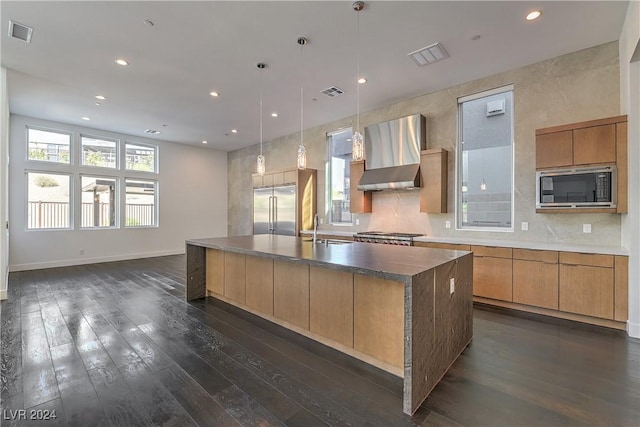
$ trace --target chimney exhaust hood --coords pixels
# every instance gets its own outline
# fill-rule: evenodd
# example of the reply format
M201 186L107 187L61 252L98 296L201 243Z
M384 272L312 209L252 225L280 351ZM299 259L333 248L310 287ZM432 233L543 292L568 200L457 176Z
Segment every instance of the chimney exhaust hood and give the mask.
M366 169L359 182L357 189L363 191L401 189L410 189L420 187L420 176L419 172L420 160L420 152L426 148L426 118L420 114L409 116L365 127L365 139Z

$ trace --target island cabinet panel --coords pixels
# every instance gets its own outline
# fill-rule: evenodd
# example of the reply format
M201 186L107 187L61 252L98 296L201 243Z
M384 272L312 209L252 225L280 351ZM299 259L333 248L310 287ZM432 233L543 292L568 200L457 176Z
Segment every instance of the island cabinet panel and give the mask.
M619 321L628 321L628 256L615 256L615 282L614 297L615 301L614 314L614 320Z
M187 265L186 288L186 300L189 301L196 299L206 297L206 253L205 248L187 244L186 247Z
M616 163L616 124L600 125L573 130L574 148L574 164L579 165L603 163Z
M273 315L274 285L274 276L273 259L246 255L246 305L264 314Z
M305 329L309 330L309 267L308 265L285 262L274 260L274 316L279 319L290 323Z
M558 310L558 294L559 290L558 281L558 253L551 251L540 251L518 250L514 249L513 270L513 302L552 309Z
M404 285L400 282L369 276L354 274L354 349L401 369L404 365L404 345L403 341L404 333Z
M582 265L560 264L559 287L559 309L566 312L581 314L600 318L613 319L614 311L614 269L610 268Z
M477 296L506 301L513 301L512 270L512 248L479 246L470 246L474 254L473 271L474 280L473 289L473 294Z
M349 347L353 347L353 318L354 314L353 307L354 298L353 291L353 274L314 267L310 267L309 281L310 291L310 331Z
M234 301L244 304L245 302L246 281L245 266L245 255L231 252L224 252L224 296Z
M536 136L536 168L548 168L570 166L573 164L573 132L570 130L566 131L545 134Z
M224 252L213 249L206 249L206 288L208 292L212 292L219 295L224 295Z

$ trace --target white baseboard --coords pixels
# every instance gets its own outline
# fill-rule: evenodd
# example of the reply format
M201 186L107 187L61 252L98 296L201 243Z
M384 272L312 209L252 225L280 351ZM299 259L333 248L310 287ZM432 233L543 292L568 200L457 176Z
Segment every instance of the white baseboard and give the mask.
M6 300L7 298L7 290L5 289L1 290L0 291L0 300Z
M41 269L63 267L117 261L164 256L185 254L185 248L180 249L152 252L100 257L64 260L35 263L17 264L9 266L9 271L12 272Z
M627 334L631 337L636 338L640 338L640 324L636 323L633 323L629 321L627 323Z

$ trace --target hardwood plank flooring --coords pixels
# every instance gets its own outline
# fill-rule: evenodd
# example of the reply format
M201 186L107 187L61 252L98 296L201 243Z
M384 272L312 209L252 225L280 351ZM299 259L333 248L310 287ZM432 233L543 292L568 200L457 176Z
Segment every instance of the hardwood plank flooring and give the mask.
M623 332L480 306L474 308L474 339L413 417L402 414L402 380L220 301L205 299L185 303L185 256L170 256L156 258L10 273L8 299L0 304L0 373L2 425L121 426L226 426L230 425L291 426L361 425L382 426L471 426L640 425L640 341L628 338ZM18 419L15 415L22 409L44 412L55 411L57 418L46 421Z

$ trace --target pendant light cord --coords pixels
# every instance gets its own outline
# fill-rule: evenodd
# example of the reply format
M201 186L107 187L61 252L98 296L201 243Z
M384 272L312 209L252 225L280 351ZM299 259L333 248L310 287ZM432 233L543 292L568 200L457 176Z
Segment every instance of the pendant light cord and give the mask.
M304 109L303 104L304 104L303 77L303 49L305 43L301 43L300 46L300 91L301 107L300 105L301 110L300 121L301 125L300 126L301 130L300 145L304 147L304 136L303 138L304 129L303 125Z
M263 68L260 68L260 105L259 103L260 109L260 155L264 154L263 153L263 84L262 80L263 76Z
M360 77L360 55L359 48L360 42L359 17L360 12L358 9L357 14L357 18L356 33L357 31L356 40L356 114L356 132L359 132L360 128L359 117L359 96L360 88L359 90L360 85L359 81Z

